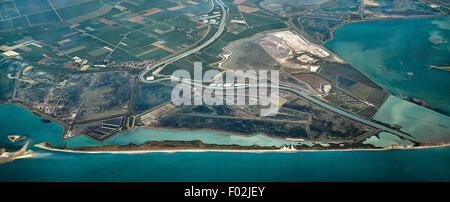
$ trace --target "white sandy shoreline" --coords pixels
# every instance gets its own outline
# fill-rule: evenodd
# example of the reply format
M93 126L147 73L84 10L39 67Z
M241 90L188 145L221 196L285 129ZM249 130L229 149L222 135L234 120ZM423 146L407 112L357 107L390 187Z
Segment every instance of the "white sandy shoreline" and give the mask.
M315 149L307 150L309 149L301 150L238 150L216 149L191 149L157 150L141 150L119 151L85 151L69 149L63 149L51 148L46 146L42 144L36 144L35 147L46 150L56 152L74 153L87 154L135 154L158 153L187 153L210 152L214 152L237 153L287 153L310 152L340 152L363 151L371 151L375 152L386 151L409 150L429 149L450 147L450 144L437 145L429 146L407 147L386 148L372 149Z

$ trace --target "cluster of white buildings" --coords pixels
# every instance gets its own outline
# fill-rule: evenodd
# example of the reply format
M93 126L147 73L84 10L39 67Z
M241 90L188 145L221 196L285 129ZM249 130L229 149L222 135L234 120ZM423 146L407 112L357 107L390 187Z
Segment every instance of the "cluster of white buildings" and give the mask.
M205 24L215 25L219 25L219 24L221 17L221 13L217 11L213 12L212 15L206 14L196 17L196 19L204 23Z

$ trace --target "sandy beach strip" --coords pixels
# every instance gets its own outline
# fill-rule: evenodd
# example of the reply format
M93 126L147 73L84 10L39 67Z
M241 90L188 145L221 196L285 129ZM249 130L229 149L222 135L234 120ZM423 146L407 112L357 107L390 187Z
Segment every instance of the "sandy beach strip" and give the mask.
M36 144L35 147L45 150L56 152L74 153L87 154L135 154L158 153L186 153L209 152L214 152L237 153L287 153L310 152L340 152L363 151L371 151L375 152L386 151L409 150L430 149L441 148L445 148L450 147L450 144L435 145L429 146L405 147L384 148L374 149L356 149L352 148L346 149L314 149L292 150L244 150L210 149L189 149L157 150L141 150L119 151L85 151L70 149L64 149L52 148L48 147L43 144Z

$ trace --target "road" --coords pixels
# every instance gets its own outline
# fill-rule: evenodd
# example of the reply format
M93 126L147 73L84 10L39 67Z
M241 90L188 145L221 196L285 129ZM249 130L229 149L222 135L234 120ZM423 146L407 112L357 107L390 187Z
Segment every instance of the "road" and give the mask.
M361 117L355 114L348 112L324 102L314 97L310 96L303 92L291 88L287 86L279 85L278 89L293 93L306 100L323 108L350 119L355 121L393 134L415 142L421 142L416 138L409 135L403 132L396 130L390 128L372 121ZM241 88L250 88L263 87L265 86L252 85L248 85L236 86L226 87L222 86L220 87L210 86L206 86L200 83L191 81L187 82L184 79L183 82L201 87L213 89L225 89L232 88L236 89Z
M329 110L342 116L353 120L366 125L379 129L383 131L388 132L393 134L404 138L415 142L421 142L416 138L411 136L405 133L389 128L385 126L361 117L349 112L348 112L336 107L321 101L318 99L310 96L304 93L294 89L289 88L284 86L280 86L279 88L286 91L291 92L299 96L308 101L328 110Z
M395 130L385 126L363 118L352 113L343 110L337 107L331 105L311 96L310 96L303 92L281 85L279 89L293 93L308 101L321 107L331 111L342 116L358 122L393 134L415 142L419 142L416 138L409 135L400 131ZM218 31L208 40L204 43L194 48L180 54L172 57L166 60L160 62L145 70L141 72L139 76L139 80L144 83L151 83L156 81L148 81L145 79L145 75L156 68L155 72L159 72L164 66L171 63L188 56L194 53L199 51L212 43L218 38L219 38L225 29L226 21L228 13L228 9L221 0L212 0L212 5L215 1L219 5L222 11L222 17L220 22ZM212 88L218 88L225 89L222 87L217 87L205 86L201 83L191 82L195 85L200 85L201 87ZM233 86L230 88L254 88L258 86L251 86L247 85L237 87Z
M148 83L150 82L146 80L145 75L151 71L155 69L156 69L155 72L158 72L166 65L174 62L190 55L201 50L202 49L206 47L212 43L221 36L223 32L225 29L226 21L228 14L228 9L221 0L212 0L213 6L215 1L220 8L221 8L222 12L222 16L221 21L220 21L218 30L212 37L202 44L194 48L182 53L178 55L176 55L166 60L160 62L145 70L141 72L139 76L139 80L144 83Z

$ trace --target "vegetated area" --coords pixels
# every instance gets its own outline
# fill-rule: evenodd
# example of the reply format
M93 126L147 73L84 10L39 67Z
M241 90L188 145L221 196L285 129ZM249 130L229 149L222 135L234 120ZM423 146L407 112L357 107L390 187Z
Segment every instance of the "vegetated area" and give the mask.
M199 21L198 17L207 13L211 6L210 1L198 0L129 0L125 1L113 0L5 0L0 2L0 63L1 101L19 103L44 117L56 120L68 126L69 131L66 135L70 136L85 133L98 140L106 139L130 120L126 118L135 113L141 113L167 101L169 97L163 92L169 92L169 87L156 86L154 95L149 94L149 85L141 85L137 83L136 74L145 68L166 57L172 56L192 47L209 35L212 29L210 24ZM159 92L162 97L154 98Z
M160 117L153 125L157 127L172 128L182 128L194 130L205 129L211 129L247 135L252 134L266 134L272 136L283 138L293 138L314 141L350 143L358 142L361 138L378 132L375 128L368 127L338 115L307 102L297 96L284 92L281 99L285 100L276 116L265 117L260 115L261 106L229 106L225 105L221 106L208 106L204 105L196 106L184 106L179 110L174 110L167 114Z
M137 73L156 62L183 52L209 39L218 29L217 7L211 10L209 0L126 0L5 0L0 2L0 100L19 103L39 114L58 120L69 126L69 137L80 134L85 134L97 140L105 140L123 128L135 125L153 127L194 129L212 129L243 134L261 133L284 138L295 138L328 142L354 143L379 132L375 128L368 127L318 107L292 94L283 92L279 113L275 116L267 117L260 115L261 106L175 106L170 102L173 85L169 82L138 83ZM385 92L353 68L323 48L308 41L314 37L324 41L334 27L351 19L361 19L358 1L294 0L223 0L229 11L224 33L208 47L166 66L159 74L170 75L176 70L183 69L192 72L194 61L203 62L203 70L214 69L224 70L279 69L282 84L366 117L371 117L384 100ZM331 20L334 24L324 26L304 23L299 19L315 19L308 9L317 10L321 20ZM222 64L224 49L234 53ZM297 32L302 34L309 33L312 37L300 38ZM286 31L296 25L302 30Z
M31 108L68 123L79 123L102 119L128 113L128 108L132 91L128 90L133 88L135 84L130 74L124 71L115 71L94 73L78 74L72 74L59 70L50 71L44 68L28 66L17 80L16 87L12 100L22 103Z
M95 72L79 74L71 73L64 69L52 68L40 64L31 65L20 60L15 59L3 60L0 60L1 103L7 102L20 104L46 119L54 120L67 127L68 131L65 135L68 137L79 134L91 134L93 130L98 130L99 136L93 135L95 139L101 140L112 135L121 129L125 119L132 111L134 92L135 86L137 85L135 77L126 71L109 71ZM96 123L100 123L100 127L92 127Z
M171 94L173 86L168 83L159 82L155 83L145 84L140 85L137 89L137 96L134 110L134 114L141 114L147 111L150 111L155 108L163 104L171 101Z
M14 60L2 60L0 63L0 101L10 100L13 96L15 86L15 82L14 78L17 78L22 68L24 68L24 64L21 63Z
M241 0L237 1L233 0L222 0L229 10L227 24L225 31L219 39L206 48L190 56L169 65L163 69L160 73L166 75L171 75L176 69L184 69L193 72L193 61L201 61L203 64L203 69L206 70L213 68L217 68L217 64L221 59L220 55L223 51L223 48L233 41L253 36L259 33L273 30L287 28L286 18L280 17L264 11L258 5L257 1L251 0Z
M198 21L195 17L207 12L210 6L207 1L197 0L184 1L180 0L130 0L126 1L110 0L13 0L0 2L1 19L0 24L0 38L1 50L5 52L10 51L8 55L22 59L30 64L36 63L62 67L72 70L79 70L83 71L100 69L98 65L111 60L118 61L132 61L138 63L145 61L152 62L187 49L200 40L209 32L209 25ZM81 59L76 61L75 57Z

